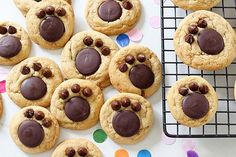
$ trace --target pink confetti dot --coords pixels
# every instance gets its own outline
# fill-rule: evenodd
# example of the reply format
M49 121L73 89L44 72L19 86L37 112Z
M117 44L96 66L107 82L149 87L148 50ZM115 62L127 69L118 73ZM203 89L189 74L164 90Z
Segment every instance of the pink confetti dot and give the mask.
M6 81L4 80L0 82L0 93L5 93L6 91L5 84L6 86Z
M176 142L176 138L173 138L167 137L163 132L162 137L162 142L167 145L172 145Z
M126 34L129 36L130 40L136 42L140 41L143 37L143 34L139 29L135 28L133 29Z
M158 16L153 16L151 17L150 18L149 22L151 26L151 27L155 29L160 28L160 17Z

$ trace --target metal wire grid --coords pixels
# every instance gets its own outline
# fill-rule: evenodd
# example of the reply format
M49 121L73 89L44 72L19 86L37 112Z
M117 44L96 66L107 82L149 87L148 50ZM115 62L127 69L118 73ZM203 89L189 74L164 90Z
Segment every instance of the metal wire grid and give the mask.
M192 12L186 11L174 6L170 0L161 0L161 29L162 51L163 79L162 85L163 115L163 129L165 134L170 137L193 138L203 138L226 137L236 137L236 105L234 97L234 83L236 79L236 62L234 62L228 67L223 70L217 71L205 71L195 70L187 66L180 61L175 54L173 46L173 36L176 29L179 23L184 17ZM213 120L209 123L201 127L197 128L189 128L180 124L174 120L168 108L166 99L166 95L168 91L174 82L183 77L189 75L194 75L201 76L207 80L212 84L218 95L219 99L219 107L217 112ZM210 10L219 14L229 21L233 28L236 29L236 0L222 0L222 2L217 6Z

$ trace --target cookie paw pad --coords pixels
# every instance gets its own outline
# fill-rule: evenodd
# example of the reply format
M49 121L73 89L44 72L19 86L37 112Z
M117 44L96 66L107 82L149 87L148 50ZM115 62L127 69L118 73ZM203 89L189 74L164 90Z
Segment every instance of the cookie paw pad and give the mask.
M21 45L20 39L14 36L11 36L17 33L17 29L13 26L10 26L7 28L3 26L0 26L0 34L6 36L1 37L0 40L0 56L6 58L10 58L15 56L20 52L22 48L22 43ZM5 35L8 33L10 35Z
M87 46L87 47L81 50L77 55L75 60L75 64L78 71L82 74L86 76L88 76L94 74L99 68L101 64L101 54L104 56L108 56L111 52L110 48L108 46L104 46L104 44L102 40L100 39L96 39L94 42L94 39L92 37L88 36L86 36L83 40L84 45ZM100 53L98 51L99 49ZM96 50L95 48L96 46Z
M128 0L118 0L123 2L121 4L115 0L107 0L105 1L99 6L98 11L98 15L103 21L112 22L118 20L122 15L122 7L127 10L131 10L133 8L133 4Z
M39 19L43 19L40 24L39 28L40 34L42 37L44 39L49 42L55 42L59 40L64 34L65 32L65 28L64 24L60 18L58 17L62 17L66 15L66 11L65 9L60 7L56 9L52 6L48 6L44 9L43 9L36 13L36 15Z
M70 147L68 147L67 149L66 147L65 154L67 157L72 157L76 156L76 153L78 153L79 156L84 157L88 154L88 150L84 147L80 147L77 151L78 152L76 152L74 148Z
M119 66L119 70L123 73L127 72L129 68L128 64L129 65L131 65L129 72L129 78L133 85L138 88L141 89L146 89L150 87L154 82L154 78L155 78L153 71L145 64L143 64L146 60L146 56L143 54L138 54L136 57L139 64L134 62L136 62L136 61L135 57L131 55L127 55L125 59L125 62L127 63L124 63Z
M79 95L83 95L84 97L81 97L81 96L75 96L70 98L70 96L69 96L69 91L67 89L64 89L59 92L59 97L64 100L65 105L64 105L64 110L67 117L71 120L75 122L80 122L80 121L83 121L88 118L90 114L90 105L89 102L84 97L90 97L93 94L92 90L90 88L86 87L82 89L81 88L78 84L74 84L74 85L73 84L70 90L71 90L71 92L73 92L73 93L78 93Z
M52 124L52 120L48 118L45 118L45 116L43 112L41 111L35 111L32 109L28 109L24 114L25 117L29 119L25 120L19 125L17 133L20 140L24 145L31 148L39 146L42 142L45 136L44 130L43 127L45 128L49 128ZM40 122L40 123L38 122L39 120ZM34 120L35 119L37 120Z
M189 117L193 119L199 119L203 117L208 113L209 109L209 104L208 99L203 95L206 94L210 91L209 90L208 86L204 85L199 85L199 84L195 82L191 82L193 83L190 83L186 86L181 86L179 89L179 95L180 93L184 97L182 105L183 112Z
M44 97L47 92L47 86L45 82L43 81L41 77L44 77L48 79L53 76L52 72L49 68L45 67L44 69L40 63L33 63L33 65L31 68L27 66L23 66L21 73L23 75L30 75L31 71L36 72L37 72L42 76L30 76L22 82L21 86L20 87L21 95L22 93L23 97L29 100L37 100L43 97Z
M115 111L117 112L112 121L112 125L117 134L124 137L130 137L134 135L139 132L140 126L140 120L136 113L134 112L139 112L141 109L141 104L137 102L131 104L131 102L129 98L124 98L120 101L113 101L111 104L111 108ZM127 110L124 109L128 107L131 106L131 109Z
M196 41L195 40L194 36L197 36L197 42L199 46L202 51L209 55L216 55L220 53L224 48L225 44L224 45L224 40L220 33L219 33L215 30L211 28L207 28L207 24L206 20L202 19L201 19L196 23L198 24L193 24L188 27L188 32L190 33L185 36L185 41L190 44L192 44Z

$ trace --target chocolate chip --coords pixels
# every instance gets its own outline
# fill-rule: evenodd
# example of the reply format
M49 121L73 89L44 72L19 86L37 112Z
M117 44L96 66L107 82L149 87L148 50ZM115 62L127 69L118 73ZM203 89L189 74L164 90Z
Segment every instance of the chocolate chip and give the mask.
M69 92L65 89L61 90L59 93L59 97L62 99L67 99L69 95Z
M41 78L37 77L31 77L29 78L24 80L22 84L21 83L20 91L24 98L28 99L29 100L37 100L43 97L44 97L44 96L47 92L47 86L43 80Z
M83 49L77 54L75 62L77 70L82 74L86 76L88 76L94 74L99 68L101 64L101 56L98 52L98 51L93 48L86 48L84 49Z
M84 96L89 97L93 94L91 89L87 87L85 88L84 88L82 92Z
M45 8L45 12L49 15L52 15L54 13L55 9L53 6L48 6Z
M209 91L209 89L207 85L202 85L199 87L199 91L202 93L200 94L207 94Z
M36 16L41 19L41 18L45 17L46 14L44 10L40 10L40 11L36 13Z
M190 44L191 44L195 41L194 37L190 34L187 34L185 37L185 42L186 42Z
M122 9L119 3L113 0L107 0L105 1L99 6L98 11L98 16L104 21L111 22L115 21L121 17L122 13Z
M43 129L41 125L37 122L33 120L24 120L19 126L17 132L17 134L21 143L27 147L32 148L39 146L42 142L44 138L45 134Z
M34 115L34 110L32 109L27 109L24 114L24 116L28 118L32 118Z
M135 60L134 56L131 55L127 55L125 58L126 63L131 64L132 64L136 61Z
M129 76L129 78L133 85L138 88L141 89L146 89L150 87L154 82L155 76L151 69L147 66L143 64L138 64L134 66L130 69Z
M213 29L203 29L205 30L201 31L199 35L197 41L198 39L198 44L201 50L207 54L210 55L216 55L222 52L225 46L223 37L217 31Z
M109 55L111 51L109 47L105 46L103 46L101 50L101 52L104 56L108 56Z
M5 36L1 38L0 39L0 56L6 58L10 58L16 56L21 51L22 47L21 40L20 42L19 38L12 36Z
M14 26L9 26L8 29L8 33L10 34L14 34L18 31L17 30Z
M188 93L188 88L184 87L180 87L179 90L179 94L183 95L181 96L186 96Z
M188 28L189 33L193 34L197 34L198 32L199 31L197 26L195 25L190 25Z
M206 28L207 26L207 22L205 21L207 20L201 19L197 22L197 26L201 28Z
M29 74L30 72L30 68L26 66L24 66L21 71L22 74L25 75Z
M34 71L39 71L42 67L43 66L39 63L33 63L33 67Z
M6 34L7 32L7 28L6 28L2 26L0 26L0 34Z
M132 3L127 0L126 0L122 2L123 9L124 8L127 10L129 10L133 8L133 7Z
M99 48L103 46L103 41L100 39L96 39L95 42L95 46Z
M122 72L126 72L128 69L128 67L126 63L124 63L119 66L119 70Z
M65 28L64 24L61 19L53 15L49 16L48 16L43 20L42 20L40 24L39 29L40 34L43 39L49 42L55 42L59 40L63 36L65 32Z
M208 113L209 109L209 103L205 96L201 94L197 93L190 93L183 101L182 108L184 113L189 117L193 119L199 119L203 117Z
M35 119L40 120L44 119L45 116L43 112L41 111L35 111L35 115L34 113L35 117Z
M83 40L84 44L88 46L91 46L93 44L93 40L90 36L86 36Z
M87 119L90 114L90 106L88 102L84 98L80 97L75 97L71 98L67 103L66 101L65 108L65 113L67 117L71 120L75 122L79 122L84 120Z
M138 112L141 110L141 104L137 102L136 102L132 104L131 103L131 107L133 111Z
M140 122L139 118L134 112L127 110L123 110L119 112L113 117L112 124L112 125L117 134L118 134L123 137L130 137L134 135L139 132L140 126Z
M68 157L72 157L76 154L75 150L71 147L67 147L69 148L66 148L65 153L66 156Z
M87 149L84 147L82 147L78 149L78 154L83 157L87 155L88 153Z
M52 124L52 120L48 118L44 118L42 121L42 125L47 128L49 128Z
M71 91L74 93L78 93L80 90L80 86L77 84L73 84L71 88Z
M67 11L63 8L60 8L56 9L56 12L58 16L65 16L66 12Z
M52 71L48 68L44 68L42 71L43 76L47 78L50 78L52 75Z
M146 56L143 54L138 54L137 56L137 60L140 62L145 62L146 60Z
M199 87L197 83L196 82L193 82L189 83L189 89L193 91L197 91Z
M118 101L112 101L111 104L112 109L115 111L116 111L120 110L121 106L120 102Z
M131 102L129 98L125 97L124 97L121 102L122 102L122 106L125 107L126 107L130 106Z

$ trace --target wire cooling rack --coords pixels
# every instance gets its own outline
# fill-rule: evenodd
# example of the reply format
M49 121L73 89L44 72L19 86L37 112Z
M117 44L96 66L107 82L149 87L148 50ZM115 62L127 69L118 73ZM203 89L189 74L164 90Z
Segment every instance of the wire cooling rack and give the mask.
M163 108L163 129L165 134L170 137L191 138L204 138L227 137L236 137L236 105L234 97L234 83L236 79L236 62L234 62L228 67L223 70L217 71L206 71L196 70L189 67L179 60L174 51L173 44L173 36L175 31L181 20L192 11L186 11L174 6L171 0L161 0L161 22L162 54L163 76L162 88ZM216 91L219 98L219 107L217 111L213 120L207 124L201 127L195 128L190 128L182 125L177 122L172 116L169 109L167 104L166 97L168 91L175 81L183 77L188 75L195 76L200 76L204 78L210 82L213 86ZM210 10L219 14L225 18L232 26L236 31L236 0L223 0L220 4Z

